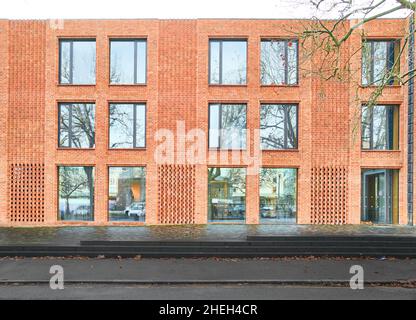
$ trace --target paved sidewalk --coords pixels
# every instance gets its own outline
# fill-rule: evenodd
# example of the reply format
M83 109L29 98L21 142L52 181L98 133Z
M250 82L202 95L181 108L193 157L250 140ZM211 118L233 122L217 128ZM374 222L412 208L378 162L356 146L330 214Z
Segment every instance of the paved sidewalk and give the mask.
M50 277L49 270L52 265L59 265L63 267L65 282L142 283L223 283L244 282L267 283L320 283L330 281L349 282L351 277L350 270L351 266L358 265L364 267L365 282L383 282L416 281L416 260L382 260L346 259L342 260L334 259L296 259L291 260L283 259L171 259L105 259L5 259L0 259L0 283L19 282L49 282Z
M79 245L79 241L94 240L101 240L114 241L118 240L127 241L160 240L244 240L247 236L258 235L301 235L305 236L312 235L370 235L403 236L416 237L416 227L400 226L379 226L357 225L336 226L320 225L193 225L191 226L154 226L132 227L61 227L39 228L0 228L0 245L28 245L32 244L59 245Z

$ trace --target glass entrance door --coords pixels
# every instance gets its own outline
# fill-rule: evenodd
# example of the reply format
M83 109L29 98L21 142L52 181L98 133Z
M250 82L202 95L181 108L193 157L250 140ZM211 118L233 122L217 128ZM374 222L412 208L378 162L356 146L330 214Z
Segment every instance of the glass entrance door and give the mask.
M362 175L362 221L371 222L377 224L387 224L398 223L398 170L363 170Z

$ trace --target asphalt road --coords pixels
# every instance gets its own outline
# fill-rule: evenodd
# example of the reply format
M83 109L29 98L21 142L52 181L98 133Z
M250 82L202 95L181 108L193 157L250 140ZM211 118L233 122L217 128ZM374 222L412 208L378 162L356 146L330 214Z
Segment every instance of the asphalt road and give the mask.
M331 300L335 299L352 300L368 299L373 300L416 300L416 289L381 287L369 287L362 290L353 290L349 288L317 287L295 287L264 285L228 285L224 286L198 285L179 286L165 285L150 286L136 285L66 285L63 290L51 290L48 285L0 285L0 299L72 299L89 300L93 299L112 300L208 300L304 300Z

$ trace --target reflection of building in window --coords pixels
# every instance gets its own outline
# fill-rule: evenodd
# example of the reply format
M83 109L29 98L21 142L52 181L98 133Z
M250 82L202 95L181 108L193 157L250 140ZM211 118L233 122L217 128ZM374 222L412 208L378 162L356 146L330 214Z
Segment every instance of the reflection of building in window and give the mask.
M363 43L362 54L362 85L379 85L383 83L390 85L398 84L398 78L393 76L398 74L400 70L400 64L399 60L400 52L400 40L367 40Z
M145 177L146 175L144 167L109 167L109 212L110 220L115 221L145 221L146 204L145 197Z
M218 221L223 221L244 220L246 208L245 200L246 188L246 170L242 168L216 168L208 168L208 181L209 197L208 210L209 220L213 222Z
M398 106L388 105L377 105L373 106L362 106L362 148L370 150L399 150L399 110Z
M260 218L262 222L292 223L296 223L297 211L297 169L277 168L263 168L260 173Z

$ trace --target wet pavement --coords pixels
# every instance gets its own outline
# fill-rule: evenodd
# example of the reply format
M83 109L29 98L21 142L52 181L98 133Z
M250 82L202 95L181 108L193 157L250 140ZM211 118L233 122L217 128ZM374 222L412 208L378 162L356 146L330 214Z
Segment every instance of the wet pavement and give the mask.
M331 226L327 225L191 225L185 226L151 226L129 227L62 227L28 228L0 228L0 245L46 244L51 245L78 245L80 241L96 240L107 241L131 241L184 240L244 240L247 236L260 235L300 235L304 236L317 235L340 235L344 236L367 235L404 236L416 237L416 227L402 226L382 226L360 225Z

